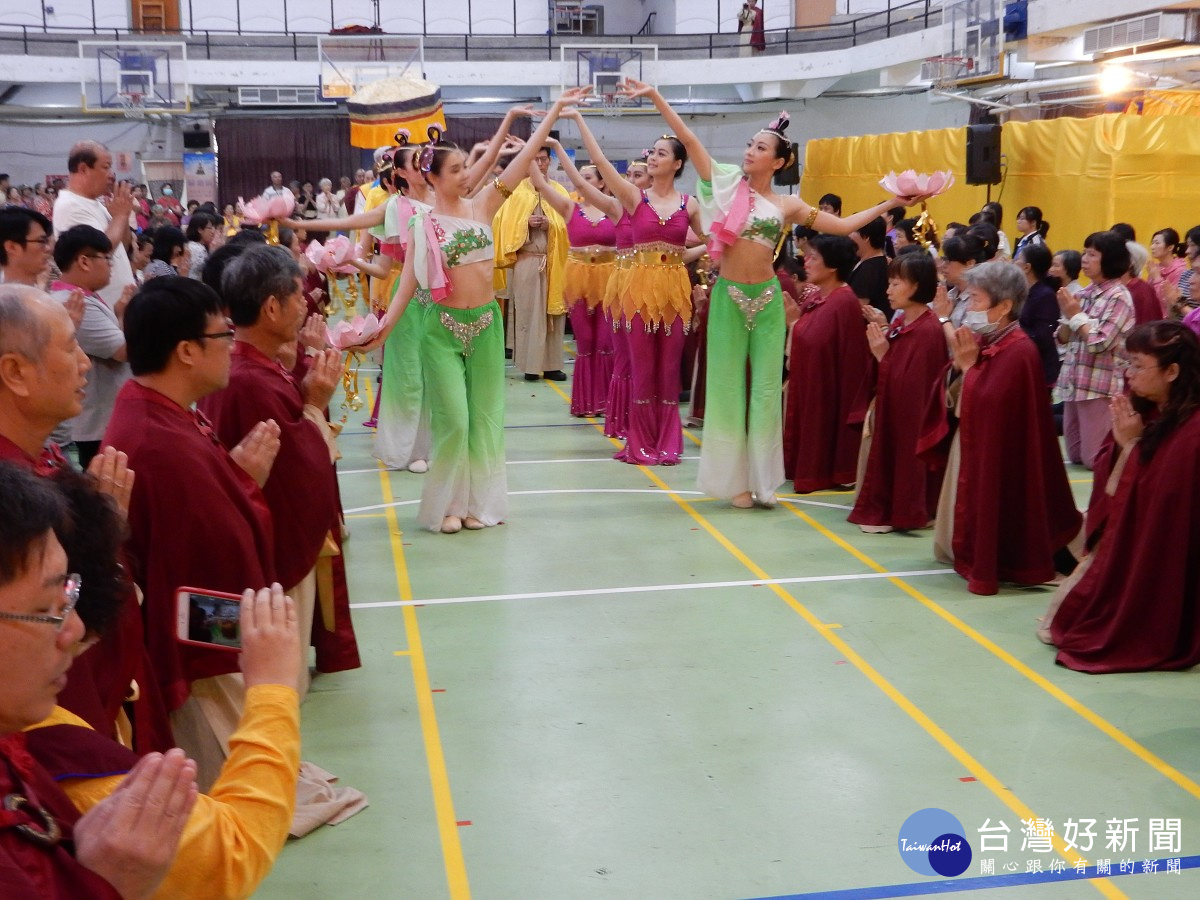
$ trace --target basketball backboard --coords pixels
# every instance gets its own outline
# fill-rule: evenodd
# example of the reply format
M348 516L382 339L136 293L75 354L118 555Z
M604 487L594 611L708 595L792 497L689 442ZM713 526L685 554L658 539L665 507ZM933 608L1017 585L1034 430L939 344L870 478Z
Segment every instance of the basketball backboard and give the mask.
M180 42L122 40L118 41L79 41L82 112L115 115L128 114L131 106L147 113L187 113L190 109L190 92L188 78L186 43Z
M419 78L424 78L424 50L422 37L386 35L365 35L361 36L319 36L318 41L318 52L320 67L320 95L323 100L341 100L349 97L366 84L386 78L398 77L407 73Z
M571 43L560 46L560 62L561 68L560 91L569 87L590 85L593 89L593 99L580 108L585 112L652 110L653 106L646 99L629 100L618 95L617 86L622 80L631 79L657 85L658 44L595 44Z
M945 34L943 52L944 58L961 58L964 62L964 70L956 80L957 85L971 84L1004 78L1004 0L953 0L944 6L943 11Z

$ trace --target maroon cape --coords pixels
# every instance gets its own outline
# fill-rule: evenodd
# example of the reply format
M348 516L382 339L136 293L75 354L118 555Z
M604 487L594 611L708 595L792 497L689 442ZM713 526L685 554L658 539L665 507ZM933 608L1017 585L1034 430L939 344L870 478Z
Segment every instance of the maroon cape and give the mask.
M1055 577L1054 554L1077 536L1083 519L1075 506L1045 390L1044 374L1036 346L1020 328L1015 328L982 348L979 361L965 373L959 425L961 458L954 519L953 550L955 570L968 580L968 588L973 594L996 594L999 581L1036 585ZM935 401L946 418L944 394L939 383ZM921 435L922 448L936 442L936 433Z
M889 350L878 366L873 435L865 473L854 508L848 518L851 523L874 526L888 525L900 530L924 528L935 517L944 469L941 465L931 465L917 456L916 447L921 427L920 410L945 367L948 353L942 326L932 313L923 313L915 321L892 333Z
M71 802L45 770L33 760L26 748L24 733L0 735L0 796L21 795L31 802L15 811L0 810L0 898L37 898L41 900L107 900L121 897L108 881L81 865L72 854L72 829L80 816ZM43 832L46 824L32 807L39 807L52 816L62 828L63 840L50 848L34 842L18 833L17 827L24 825Z
M235 446L259 422L273 418L281 428L281 445L263 492L274 522L275 556L280 580L286 589L296 585L312 570L330 532L340 545L341 518L335 471L330 461L328 445L309 419L303 416L304 401L300 388L291 374L250 344L238 340L235 344L228 387L201 400L200 408L212 418L217 433L228 446ZM341 589L335 589L335 634L325 633L319 610L314 619L314 642L318 649L317 668L326 673L360 665L350 617L349 600L344 577L337 579L339 559L334 561L336 586L340 579Z
M755 7L751 30L751 47L756 50L762 52L766 47L764 25L764 17L762 9ZM739 21L739 32L744 30L743 23Z
M1149 322L1162 320L1164 316L1161 302L1153 287L1145 281L1139 278L1133 278L1126 285L1132 299L1135 313L1135 324L1139 325Z
M140 753L169 750L174 743L162 697L151 675L152 664L145 646L141 614L134 587L130 585L118 618L102 641L75 659L69 673L67 684L58 696L59 704L85 720L99 734L115 737L117 719L133 681L139 684L138 699L130 704L129 712L135 746ZM0 461L12 461L39 475L52 477L55 470L69 464L56 445L50 443L37 461L0 434Z
M134 579L143 588L145 636L157 679L169 710L177 709L187 698L191 680L238 671L238 654L180 644L176 639L176 591L185 586L240 594L246 588L260 589L276 580L271 519L263 495L252 478L234 463L203 416L185 409L166 396L131 379L121 389L103 442L127 453L136 477L129 510L130 537L128 544Z
M866 339L862 304L848 286L842 285L824 298L815 298L802 305L802 314L793 329L784 435L784 474L793 479L796 492L806 493L855 482L863 422L874 382L875 362Z
M1200 663L1200 558L1195 551L1200 545L1200 416L1194 413L1158 446L1151 460L1144 461L1138 448L1132 451L1108 511L1108 518L1091 566L1060 606L1051 625L1052 642L1060 649L1056 661L1071 668L1092 673L1185 669Z

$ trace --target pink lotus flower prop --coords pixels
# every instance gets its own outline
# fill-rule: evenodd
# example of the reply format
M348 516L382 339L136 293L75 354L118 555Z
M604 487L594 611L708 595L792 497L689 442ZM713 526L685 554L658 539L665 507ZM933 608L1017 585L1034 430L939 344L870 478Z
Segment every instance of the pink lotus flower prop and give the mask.
M262 196L257 197L248 202L244 202L239 197L239 203L243 212L243 221L252 225L260 225L267 221L288 218L295 209L295 199L287 194L269 198Z
M358 257L358 245L342 234L331 238L324 246L318 241L311 241L305 251L306 256L319 272L326 275L331 271L344 274L351 274L358 271L349 261Z
M327 338L330 345L339 350L345 350L352 347L361 346L370 341L379 331L381 324L377 317L372 313L365 317L357 316L352 320L342 320L332 327L327 327Z
M897 196L910 197L921 195L933 196L944 192L954 185L954 174L950 170L938 171L928 174L919 174L910 168L898 174L893 171L881 179L879 183L884 189Z

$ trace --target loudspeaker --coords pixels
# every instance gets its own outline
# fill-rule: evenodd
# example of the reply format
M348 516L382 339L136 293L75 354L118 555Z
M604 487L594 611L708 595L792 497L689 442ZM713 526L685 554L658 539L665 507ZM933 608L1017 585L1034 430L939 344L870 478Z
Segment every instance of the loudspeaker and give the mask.
M183 131L183 143L184 149L191 150L207 150L211 148L211 136L209 131L205 130L194 131Z
M1002 127L997 124L967 126L966 155L966 183L974 185L998 184L1001 180L1001 139Z
M786 166L775 173L773 181L776 186L792 186L800 184L800 172L798 156L798 143L792 142L792 153L793 161L790 166Z

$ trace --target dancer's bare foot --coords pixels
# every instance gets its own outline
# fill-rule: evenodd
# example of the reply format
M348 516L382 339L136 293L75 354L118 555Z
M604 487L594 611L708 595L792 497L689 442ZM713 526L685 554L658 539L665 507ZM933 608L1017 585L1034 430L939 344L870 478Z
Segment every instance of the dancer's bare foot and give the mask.
M468 530L480 530L486 527L483 522L472 516L467 515L461 524Z
M750 491L745 491L734 496L731 501L733 507L740 509L748 509L754 507L754 502Z
M441 528L441 532L447 534L459 533L463 526L462 520L456 516L446 516L443 520Z

